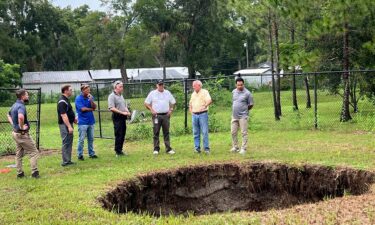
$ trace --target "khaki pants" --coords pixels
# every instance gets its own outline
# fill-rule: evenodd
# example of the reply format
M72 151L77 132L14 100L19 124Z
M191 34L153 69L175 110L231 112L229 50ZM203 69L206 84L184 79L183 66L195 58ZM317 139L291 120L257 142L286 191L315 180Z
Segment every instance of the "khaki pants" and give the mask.
M232 118L231 123L231 124L232 144L233 148L239 149L238 144L238 138L237 136L239 128L241 129L242 139L242 145L241 149L245 150L247 149L248 135L248 118L246 118L236 119Z
M38 171L37 166L37 160L39 157L39 152L34 142L30 136L29 133L22 134L14 132L13 133L13 139L15 140L16 144L16 159L17 173L19 174L23 172L22 165L22 161L24 154L29 154L32 173Z

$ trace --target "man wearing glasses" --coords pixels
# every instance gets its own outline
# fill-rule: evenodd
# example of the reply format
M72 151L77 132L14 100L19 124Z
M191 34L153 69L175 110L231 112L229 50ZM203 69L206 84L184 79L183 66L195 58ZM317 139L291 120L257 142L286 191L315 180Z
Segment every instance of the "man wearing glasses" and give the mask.
M61 89L62 94L57 104L58 122L60 130L60 134L62 139L62 166L66 166L74 164L71 160L72 149L73 139L73 123L77 123L77 119L70 103L69 99L72 95L73 90L70 85L64 85Z
M127 116L131 116L131 114L128 109L125 101L122 94L123 90L123 83L120 81L116 81L113 85L114 91L109 95L108 100L108 109L113 112L112 113L112 120L114 125L115 143L115 152L117 157L123 156L126 155L123 151L123 145L125 140L126 130L126 122Z

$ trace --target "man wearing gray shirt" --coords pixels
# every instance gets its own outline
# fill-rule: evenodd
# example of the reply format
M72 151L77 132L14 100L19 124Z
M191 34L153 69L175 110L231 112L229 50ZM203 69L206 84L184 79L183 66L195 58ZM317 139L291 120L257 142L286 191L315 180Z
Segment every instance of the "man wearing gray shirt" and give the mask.
M112 93L109 95L108 100L108 107L111 112L112 110L112 120L114 125L115 143L115 149L116 155L117 157L125 155L123 151L123 145L125 140L126 130L126 122L127 116L130 116L131 114L128 109L126 105L125 101L122 95L123 89L123 83L120 81L116 81L113 85L114 89Z
M251 110L253 106L253 98L251 93L244 86L244 80L240 77L236 79L236 88L232 92L233 96L232 101L233 101L232 110L231 130L232 138L232 146L231 152L237 153L238 151L241 155L246 153L248 138L248 124L249 110ZM242 146L239 150L238 144L238 140L237 136L239 128L241 129L242 137Z
M153 154L155 155L159 154L160 149L160 145L159 138L160 130L162 127L164 140L167 154L175 154L175 151L171 148L170 143L169 129L170 127L170 117L173 111L174 106L176 103L176 101L172 94L167 90L164 89L164 85L163 80L158 80L156 85L156 89L150 92L147 97L145 101L145 106L150 110L152 114L153 132L153 143L154 147Z

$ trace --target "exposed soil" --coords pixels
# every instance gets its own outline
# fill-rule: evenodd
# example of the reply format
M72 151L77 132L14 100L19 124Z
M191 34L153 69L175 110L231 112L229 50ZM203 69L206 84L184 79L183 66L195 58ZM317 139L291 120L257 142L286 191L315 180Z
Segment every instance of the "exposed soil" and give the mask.
M40 149L40 155L43 156L48 156L54 154L59 153L59 150L51 149ZM12 155L6 155L0 156L0 159L2 159L6 161L14 161L15 157L15 154L10 154Z
M278 209L287 208L299 204L317 202L329 198L341 197L346 194L359 195L368 192L371 184L375 183L375 173L368 171L345 168L335 168L312 165L306 165L298 167L274 163L249 163L245 164L218 164L181 168L176 170L150 173L120 184L104 196L98 199L105 209L119 213L125 213L129 211L140 213L148 212L156 216L172 214L186 214L190 212L197 215L230 211L265 211L271 209Z

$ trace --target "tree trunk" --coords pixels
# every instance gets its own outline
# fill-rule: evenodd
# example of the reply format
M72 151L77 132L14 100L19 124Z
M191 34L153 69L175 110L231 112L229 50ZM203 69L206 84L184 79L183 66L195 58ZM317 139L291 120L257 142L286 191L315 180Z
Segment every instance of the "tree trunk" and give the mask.
M357 83L358 81L356 77L354 77L352 82L350 82L351 84L351 90L350 94L352 105L354 112L355 113L359 112L358 111L358 104L357 93L356 88L357 90Z
M296 88L296 74L295 76L296 70L296 65L291 65L293 66L292 73L293 73L292 88L293 109L295 111L299 110L298 109L297 97ZM292 23L291 36L291 43L294 44L295 40L295 30L294 23Z
M344 24L343 45L343 71L344 69L343 77L344 91L343 102L340 121L345 122L346 122L352 119L350 113L349 109L350 99L350 93L349 72L349 29L348 24L346 21Z
M309 80L307 75L304 80L306 89L306 108L311 108L311 99L309 85Z
M275 41L276 59L276 70L277 82L276 89L277 107L277 112L280 117L282 115L281 106L281 82L280 71L281 73L280 64L280 52L279 43L278 26L277 19L275 15L274 14L273 21L273 26Z
M163 76L163 80L166 80L167 76L166 75L166 41L168 40L169 34L168 32L164 32L160 34L161 40L161 49L162 47L161 52L162 58Z
M196 79L196 75L194 66L192 65L188 65L189 80L190 79Z
M163 80L166 80L167 76L166 78L166 61L165 46L165 39L163 42L162 56L163 54L162 58L163 70Z
M128 79L127 74L125 63L125 57L123 56L121 57L121 61L120 70L123 84L124 83L128 83Z
M272 90L274 106L274 110L275 120L280 120L277 103L276 92L275 83L274 64L274 51L273 47L272 28L272 22L271 9L269 8L268 22L269 24L269 38L270 50L271 64L272 82Z

